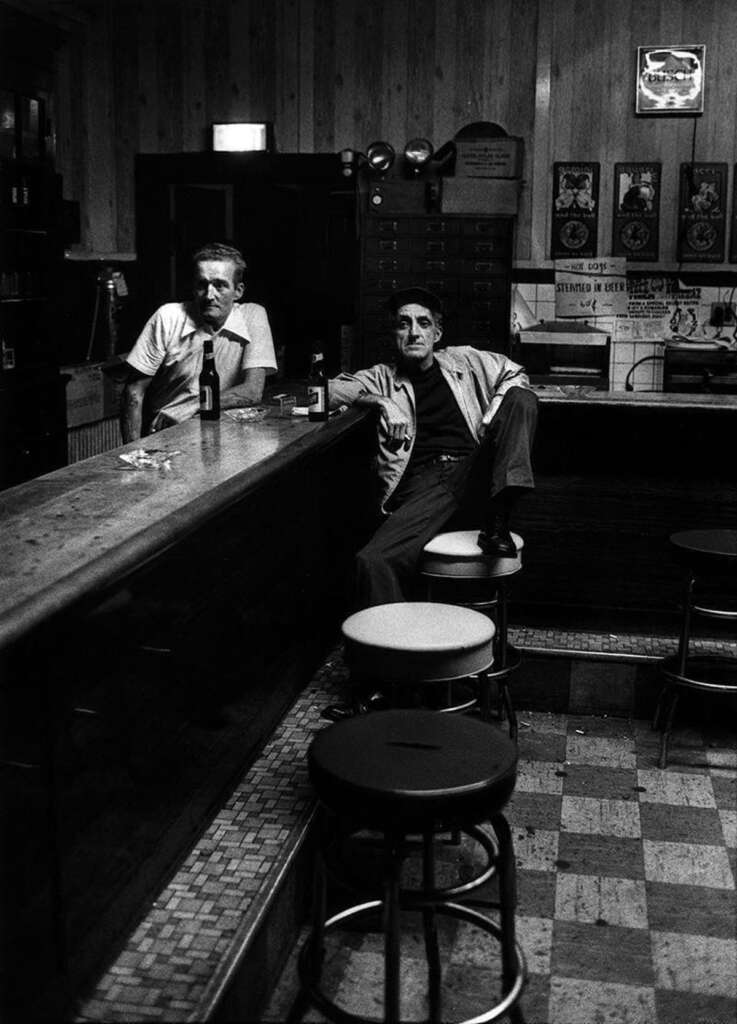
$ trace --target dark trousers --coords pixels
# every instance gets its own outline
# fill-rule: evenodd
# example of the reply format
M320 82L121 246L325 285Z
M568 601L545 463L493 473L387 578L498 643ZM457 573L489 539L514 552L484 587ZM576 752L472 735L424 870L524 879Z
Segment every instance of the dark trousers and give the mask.
M513 387L505 396L481 444L471 455L459 462L432 462L405 474L390 502L391 511L370 540L356 555L355 609L413 599L418 591L417 566L425 544L445 528L482 528L490 499L506 488L533 489L534 483L531 462L531 451L537 419L537 398L532 391Z

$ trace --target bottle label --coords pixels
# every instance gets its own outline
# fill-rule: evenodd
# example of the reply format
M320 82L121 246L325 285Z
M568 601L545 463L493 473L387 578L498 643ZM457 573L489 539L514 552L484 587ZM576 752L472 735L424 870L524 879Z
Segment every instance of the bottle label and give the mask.
M308 386L307 390L308 396L307 403L310 408L310 412L315 413L323 413L327 410L325 401L326 395L326 387L322 386Z
M214 407L213 398L213 391L212 387L207 385L200 388L200 407L201 411L212 411Z

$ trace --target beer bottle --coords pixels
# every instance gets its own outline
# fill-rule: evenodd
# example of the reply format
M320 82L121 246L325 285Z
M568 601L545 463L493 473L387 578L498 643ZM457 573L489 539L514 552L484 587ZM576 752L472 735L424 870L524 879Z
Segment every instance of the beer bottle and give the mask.
M311 364L307 382L308 420L313 421L326 421L329 415L328 398L328 378L325 372L323 355L321 347L318 342L314 347L311 359Z
M208 338L204 341L202 369L199 378L200 410L200 419L205 420L217 420L220 416L220 385L219 376L216 370L212 338Z

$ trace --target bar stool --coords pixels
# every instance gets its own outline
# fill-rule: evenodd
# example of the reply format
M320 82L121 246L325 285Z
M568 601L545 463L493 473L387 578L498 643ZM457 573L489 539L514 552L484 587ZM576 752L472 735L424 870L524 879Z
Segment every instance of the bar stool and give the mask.
M502 812L516 784L517 747L499 729L469 717L441 715L431 711L394 709L360 716L329 726L315 736L308 753L309 774L319 800L319 829L312 928L298 960L303 999L309 999L330 1021L363 1020L334 1003L320 987L326 934L340 928L380 922L384 937L384 1022L400 1022L400 917L403 910L421 911L428 976L429 1021L442 1022L442 969L437 927L437 914L461 920L494 937L500 944L502 975L500 999L477 1020L492 1021L509 1012L518 1001L525 979L524 957L515 937L515 863L510 829ZM473 879L439 888L436 875L435 846L443 831L460 830L482 845L488 857L486 865ZM355 878L348 866L345 846L365 841L367 829L379 836L382 845L381 878L377 887ZM327 917L327 876L368 898ZM408 888L401 870L412 846L412 836L421 837L422 863L421 882ZM468 901L468 896L495 874L499 882L499 901ZM477 826L489 821L495 837ZM499 911L498 922L488 914L489 907Z
M429 597L456 603L493 616L496 625L495 668L489 675L489 681L497 684L501 707L507 714L512 739L517 737L517 721L513 706L509 681L511 673L520 665L520 654L508 641L508 606L507 579L521 570L524 541L518 534L512 534L518 554L513 558L499 558L483 554L477 542L478 530L464 530L439 534L424 546L420 572L427 584Z
M488 672L493 663L494 623L478 611L457 606L430 602L399 602L368 607L349 616L342 625L346 663L350 671L352 683L358 686L373 686L388 694L392 707L419 688L426 700L428 691L436 691L442 684L446 692L446 703L436 709L445 712L461 712L479 706L482 717L488 721L490 714L490 688ZM471 686L471 697L460 701L452 697L453 684L461 681Z
M678 653L661 661L661 668L664 684L659 697L652 726L661 730L659 767L666 768L668 748L680 688L700 690L704 693L729 692L737 693L737 658L717 655L691 655L689 649L692 616L696 614L707 617L737 621L737 610L697 604L696 585L726 577L734 592L737 579L737 530L693 530L671 534L670 542L675 559L684 569L683 602Z

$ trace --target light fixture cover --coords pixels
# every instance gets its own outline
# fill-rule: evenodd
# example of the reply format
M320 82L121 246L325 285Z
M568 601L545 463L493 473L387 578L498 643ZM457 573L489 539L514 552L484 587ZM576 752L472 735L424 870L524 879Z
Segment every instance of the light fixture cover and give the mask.
M428 162L432 156L434 151L431 142L424 138L416 138L407 142L404 152L405 159L410 165L416 169L420 168Z
M236 122L232 123L212 123L212 149L216 152L240 152L269 151L272 147L272 125L268 122Z
M394 162L395 156L395 152L393 148L389 143L382 141L371 142L367 149L366 157L370 170L379 173L384 173L390 169Z

